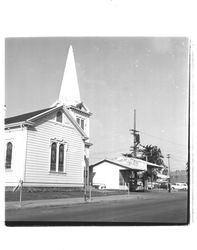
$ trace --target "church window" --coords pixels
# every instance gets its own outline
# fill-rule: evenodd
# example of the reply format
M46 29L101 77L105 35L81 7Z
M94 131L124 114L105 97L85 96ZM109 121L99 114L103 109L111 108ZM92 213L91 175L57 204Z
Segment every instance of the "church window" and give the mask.
M63 172L64 166L64 144L60 144L59 147L59 159L58 170L59 172Z
M52 140L51 144L50 161L50 171L53 172L58 172L63 173L65 170L65 153L67 147L66 146L67 144L61 140Z
M81 127L84 131L84 120L82 118L81 123Z
M77 122L80 126L80 118L77 117Z
M85 128L85 120L79 117L76 118L77 122L82 129L84 130Z
M52 171L56 171L56 158L57 150L57 146L56 142L53 142L51 146L51 159L50 170Z
M8 142L6 148L6 158L5 167L6 169L10 169L11 168L12 156L12 150L13 146L11 142Z
M58 111L56 117L56 121L62 123L62 120L63 116L61 111Z

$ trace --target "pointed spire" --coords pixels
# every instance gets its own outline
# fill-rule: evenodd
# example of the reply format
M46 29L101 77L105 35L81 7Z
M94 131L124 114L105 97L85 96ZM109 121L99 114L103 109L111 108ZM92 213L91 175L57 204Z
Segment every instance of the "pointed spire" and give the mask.
M76 104L81 102L79 89L77 75L76 71L74 55L72 46L70 46L68 53L66 64L63 77L61 88L60 90L58 102L62 104L69 105L76 105Z

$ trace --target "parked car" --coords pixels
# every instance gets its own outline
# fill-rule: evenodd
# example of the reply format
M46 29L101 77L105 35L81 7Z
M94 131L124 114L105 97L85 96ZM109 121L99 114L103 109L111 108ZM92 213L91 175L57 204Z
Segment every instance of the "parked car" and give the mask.
M159 188L163 189L167 189L168 187L168 182L160 182L159 184Z
M101 184L99 183L97 184L93 184L93 187L100 190L106 189L106 185L105 184Z
M148 189L155 189L159 187L159 184L156 182L151 182L153 183L149 182L148 183Z
M99 187L100 190L106 189L106 185L105 184L101 184Z
M172 184L171 187L172 190L188 190L188 186L187 183L174 183L176 184Z

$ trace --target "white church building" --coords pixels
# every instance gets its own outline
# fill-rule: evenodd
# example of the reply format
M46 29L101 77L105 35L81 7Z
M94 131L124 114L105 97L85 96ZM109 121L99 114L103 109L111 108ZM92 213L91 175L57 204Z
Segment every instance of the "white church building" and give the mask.
M89 148L92 144L89 141L89 120L91 113L81 100L80 95L76 71L74 56L72 47L70 46L68 53L66 65L63 78L58 100L50 107L32 112L11 117L5 119L5 186L10 187L16 186L21 181L23 181L23 186L32 187L83 187L84 183L84 172L86 163L89 158Z

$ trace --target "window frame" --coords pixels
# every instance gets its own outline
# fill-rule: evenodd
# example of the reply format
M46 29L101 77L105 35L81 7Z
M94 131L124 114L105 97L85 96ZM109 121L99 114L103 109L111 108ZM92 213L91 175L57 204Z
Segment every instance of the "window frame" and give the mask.
M60 110L59 109L56 113L56 122L63 124L63 112ZM58 121L58 118L61 117L61 121ZM60 114L61 112L61 116L58 116L58 112Z
M81 121L80 117L76 117L76 118L77 123L80 127ZM78 123L78 121L79 121L79 122Z
M5 168L7 170L11 170L12 169L13 155L13 147L14 149L13 141L11 140L6 140L5 156ZM11 151L11 152L10 167L8 167L6 166L7 164L7 155L8 145L10 142L12 146Z
M68 143L65 141L64 140L50 139L49 152L49 173L57 173L61 174L66 173L67 155ZM56 161L55 170L52 170L51 167L51 152L53 143L56 143ZM61 171L59 171L59 155L60 145L64 145L64 149L63 162L63 170Z
M5 155L5 162L4 160L5 164L4 167L5 165L5 170L8 171L12 170L13 158L13 151L14 147L13 140L8 140L10 139L6 140ZM7 150L8 148L7 147L8 143L11 143L12 146L11 153L10 167L6 167L7 163L6 159L7 157Z
M85 131L86 123L86 119L79 116L76 116L76 119L77 123L83 131ZM82 120L83 122L83 129L82 126ZM79 119L79 123L78 121Z
M83 119L81 119L81 127L85 132L85 120ZM83 127L82 125L83 123Z
M58 150L58 167L57 165L58 172L64 172L65 158L65 144L63 143L59 143L58 147L59 145ZM61 146L63 146L63 160L62 158L63 162L63 166L61 166L60 165L61 161L60 163L61 156L60 158L61 154L60 156L61 150L60 152ZM62 170L60 170L60 166L62 168Z
M55 172L57 167L57 150L58 146L57 148L57 142L53 141L50 146L50 170L51 172ZM54 169L51 168L53 168L52 163L53 165L52 158L53 158L52 154L53 146L55 143L55 160L54 165L55 163Z

